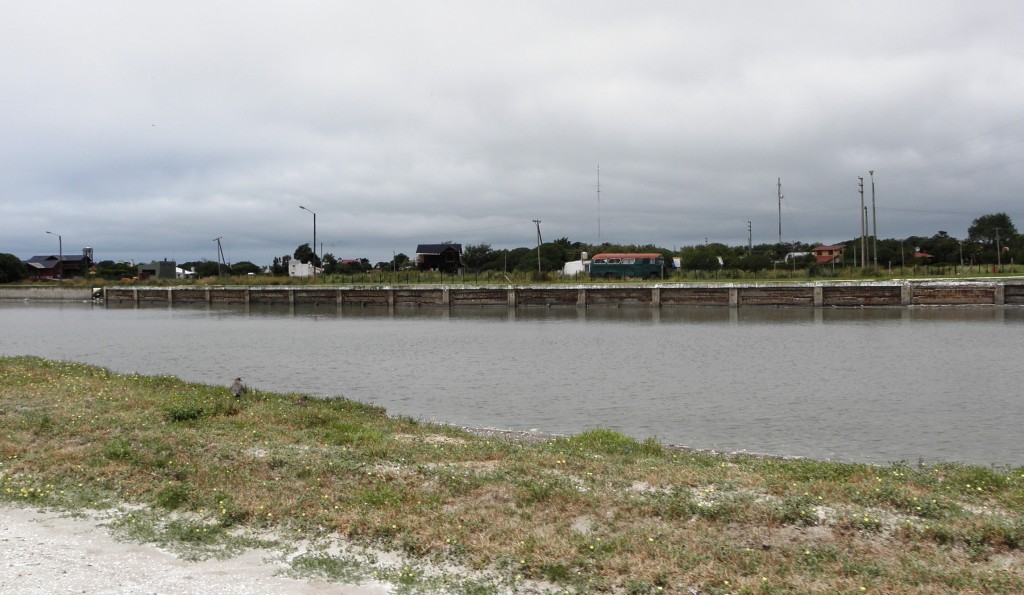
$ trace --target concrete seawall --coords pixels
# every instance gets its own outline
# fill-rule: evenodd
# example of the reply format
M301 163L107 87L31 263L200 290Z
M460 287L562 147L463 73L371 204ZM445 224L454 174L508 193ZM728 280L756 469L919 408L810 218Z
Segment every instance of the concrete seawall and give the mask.
M50 301L88 301L92 299L93 290L89 288L49 286L0 286L0 300L5 301L9 300Z
M991 306L1024 305L1024 279L967 280L786 283L663 283L641 284L508 286L251 286L105 287L102 300L108 305L177 304L262 304L335 306L339 309L367 306L405 307L410 306L499 306L514 308L537 306L598 307L640 306L647 307L698 306L739 307L754 306L838 307L946 305L950 306L985 305Z

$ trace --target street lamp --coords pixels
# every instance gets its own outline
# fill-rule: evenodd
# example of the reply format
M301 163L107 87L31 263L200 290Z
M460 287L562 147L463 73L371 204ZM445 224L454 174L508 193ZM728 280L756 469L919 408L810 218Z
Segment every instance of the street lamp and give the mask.
M62 238L60 234L56 234L50 231L46 231L47 234L54 235L58 236L59 248L58 276L58 280L62 281L63 264L62 245Z
M309 212L313 215L313 239L312 248L314 255L314 261L313 265L314 269L314 275L315 277L316 262L315 262L317 254L316 253L316 213L309 209L305 207L300 205L299 208L305 210Z

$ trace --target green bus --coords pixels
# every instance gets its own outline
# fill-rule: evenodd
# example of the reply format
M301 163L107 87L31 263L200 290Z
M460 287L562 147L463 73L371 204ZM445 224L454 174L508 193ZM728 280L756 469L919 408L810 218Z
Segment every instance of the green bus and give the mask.
M659 253L604 253L596 255L591 259L588 270L591 278L620 279L628 278L641 279L654 279L665 278L669 272L663 255Z

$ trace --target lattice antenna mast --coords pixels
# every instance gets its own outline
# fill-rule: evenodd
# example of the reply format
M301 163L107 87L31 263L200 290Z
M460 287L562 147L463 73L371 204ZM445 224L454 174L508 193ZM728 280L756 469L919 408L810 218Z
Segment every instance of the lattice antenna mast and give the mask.
M600 167L598 163L597 170L597 212L598 234L598 245L602 245L601 218L601 196L600 181Z
M781 202L784 196L781 190L781 178L778 178L777 186L778 202L778 243L782 245L782 234L781 211Z

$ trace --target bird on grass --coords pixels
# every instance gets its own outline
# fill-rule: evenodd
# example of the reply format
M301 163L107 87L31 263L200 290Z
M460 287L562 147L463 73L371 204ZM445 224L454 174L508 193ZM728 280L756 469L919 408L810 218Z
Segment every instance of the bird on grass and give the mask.
M236 378L231 386L231 393L236 399L240 399L242 394L246 393L249 389L242 383L241 378Z

